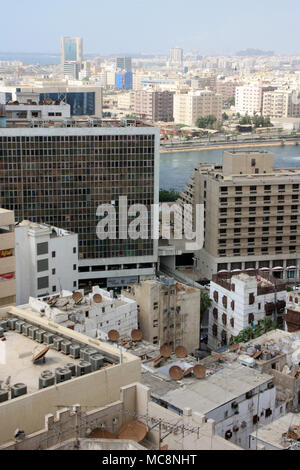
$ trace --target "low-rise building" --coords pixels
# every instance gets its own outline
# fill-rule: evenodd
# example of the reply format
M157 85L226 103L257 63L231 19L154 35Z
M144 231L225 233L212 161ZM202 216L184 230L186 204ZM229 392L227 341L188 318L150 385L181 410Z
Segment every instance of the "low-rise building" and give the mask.
M277 280L271 275L267 274L263 271L254 271L256 270L237 273L221 273L214 275L210 285L210 296L212 303L210 308L209 319L208 346L213 350L229 344L232 339L237 336L243 330L249 327L256 326L266 318L270 318L280 324L283 324L283 318L286 302L286 282Z
M294 414L290 413L281 417L275 421L264 426L250 435L250 450L300 450L300 414Z
M17 305L28 303L29 297L41 297L58 293L63 290L76 290L78 286L78 235L72 232L45 224L35 223L25 220L15 226L16 246L16 255Z
M287 331L292 333L300 330L300 290L298 289L295 291L287 292L286 297L286 308L285 323Z
M124 296L135 300L138 305L139 326L143 333L143 338L152 343L162 345L166 343L172 346L174 350L179 346L183 346L187 349L188 353L194 353L199 348L200 334L200 290L180 283L176 283L172 278L162 277L157 280L149 280L130 286L122 292Z
M16 268L15 243L14 220L14 211L6 210L1 208L0 211L0 308L16 302L16 280L15 276Z

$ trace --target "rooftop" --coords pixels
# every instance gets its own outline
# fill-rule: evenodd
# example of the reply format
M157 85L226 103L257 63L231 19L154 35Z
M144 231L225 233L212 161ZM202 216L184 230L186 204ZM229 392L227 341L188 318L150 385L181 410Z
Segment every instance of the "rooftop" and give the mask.
M287 436L290 426L300 426L300 414L290 413L284 416L283 416L275 421L260 428L256 432L251 434L251 439L261 441L260 444L266 443L280 449L286 450L295 447L300 451L300 443L296 440L292 439Z
M59 121L45 120L38 119L34 120L30 120L24 119L25 120L15 119L17 120L10 119L6 124L6 129L25 128L55 128L53 129L62 128L126 128L130 127L139 128L149 128L154 127L144 122L145 121L130 119L126 119L116 120L110 119L87 118L89 119L81 118L74 117L72 118L64 119Z

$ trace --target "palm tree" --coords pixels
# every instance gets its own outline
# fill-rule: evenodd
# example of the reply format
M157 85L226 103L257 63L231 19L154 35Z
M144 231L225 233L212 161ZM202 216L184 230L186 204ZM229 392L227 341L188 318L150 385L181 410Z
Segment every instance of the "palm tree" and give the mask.
M209 296L208 292L201 290L200 293L200 318L201 320L203 316L211 306L212 302Z

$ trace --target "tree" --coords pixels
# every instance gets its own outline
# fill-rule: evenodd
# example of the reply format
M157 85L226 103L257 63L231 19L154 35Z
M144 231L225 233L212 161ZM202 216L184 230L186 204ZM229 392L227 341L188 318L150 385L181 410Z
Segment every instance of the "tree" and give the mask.
M173 202L177 201L180 195L180 193L176 192L174 189L166 190L161 189L159 193L159 201L162 202Z
M208 292L201 290L200 293L200 317L202 320L203 316L211 306L212 302L209 296Z
M224 121L225 121L229 119L229 117L227 113L225 111L222 115L223 122Z
M196 122L196 126L200 128L207 129L212 129L216 123L217 122L217 118L214 116L212 115L210 115L206 117L199 117Z

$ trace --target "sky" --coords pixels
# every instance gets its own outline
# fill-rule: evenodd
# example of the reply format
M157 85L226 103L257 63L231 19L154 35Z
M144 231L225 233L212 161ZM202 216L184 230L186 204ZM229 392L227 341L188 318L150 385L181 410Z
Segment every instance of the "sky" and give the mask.
M255 48L289 54L300 54L299 24L300 8L300 0L287 0L280 2L276 0L253 0L249 3L238 0L110 0L52 0L47 2L39 0L9 0L1 3L0 52L39 53L60 53L60 36L78 36L84 38L84 53L91 53L101 55L126 53L165 54L172 47L181 46L185 51L194 50L203 55L216 54L225 55L249 48Z

